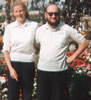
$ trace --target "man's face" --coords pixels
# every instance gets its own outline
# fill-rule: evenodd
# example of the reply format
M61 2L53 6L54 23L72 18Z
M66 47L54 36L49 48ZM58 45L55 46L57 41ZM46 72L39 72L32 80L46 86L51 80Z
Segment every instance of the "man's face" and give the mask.
M59 8L55 5L50 5L47 9L45 13L45 17L48 22L49 25L52 26L57 26L59 24L60 20L60 15Z

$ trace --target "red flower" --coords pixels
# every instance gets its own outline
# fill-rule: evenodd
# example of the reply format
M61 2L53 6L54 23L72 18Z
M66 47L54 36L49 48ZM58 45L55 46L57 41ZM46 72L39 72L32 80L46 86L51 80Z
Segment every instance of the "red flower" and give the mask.
M72 55L74 53L70 51L66 53L68 54L67 55L68 57Z
M74 63L73 63L69 65L71 66L70 67L74 69L77 67L74 65Z
M85 66L85 62L82 60L78 60L77 65L78 67Z
M0 63L4 64L6 62L2 59L0 59Z

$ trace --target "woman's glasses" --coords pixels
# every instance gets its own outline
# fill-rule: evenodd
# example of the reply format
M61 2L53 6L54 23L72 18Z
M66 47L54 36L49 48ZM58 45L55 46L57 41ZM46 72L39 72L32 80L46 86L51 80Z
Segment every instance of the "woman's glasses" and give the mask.
M52 15L56 16L59 16L61 14L58 12L47 12L49 16L54 16Z

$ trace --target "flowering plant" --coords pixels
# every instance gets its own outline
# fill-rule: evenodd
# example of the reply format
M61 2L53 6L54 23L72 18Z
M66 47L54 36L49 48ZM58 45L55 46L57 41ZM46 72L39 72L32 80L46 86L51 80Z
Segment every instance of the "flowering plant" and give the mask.
M8 83L6 76L6 70L7 70L4 64L4 63L3 59L0 59L0 99L3 98L7 98L8 89L7 86L7 81Z
M85 49L77 58L72 61L73 62L69 64L71 75L69 82L69 94L71 99L74 100L87 100L85 99L89 100L89 96L91 99L91 87L90 89L91 85L90 83L91 79L91 52L89 52L89 49ZM67 56L71 56L74 52L72 49L71 51L67 52Z
M8 90L6 85L7 81L6 83L6 78L4 76L0 76L0 98L7 98L7 94Z
M88 53L88 49L85 49L80 55L69 64L69 66L75 70L77 74L78 73L80 74L83 73L86 75L91 76L91 70L90 72L91 68L91 53ZM74 52L73 51L69 51L68 53L67 51L67 56L71 56ZM88 75L88 73L89 73L89 74Z
M91 53L88 53L87 58L87 62L90 63L91 63Z

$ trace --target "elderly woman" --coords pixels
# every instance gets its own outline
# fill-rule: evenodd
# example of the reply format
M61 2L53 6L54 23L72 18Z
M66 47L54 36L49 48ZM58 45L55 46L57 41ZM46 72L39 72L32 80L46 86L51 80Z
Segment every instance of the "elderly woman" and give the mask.
M4 56L8 69L8 100L19 100L19 94L20 88L21 88L23 95L23 100L32 100L32 95L33 83L35 70L34 55L35 51L34 46L34 35L36 30L38 26L38 23L34 22L29 20L29 15L27 9L27 8L23 2L17 1L13 3L12 10L13 19L15 19L15 21L7 25L7 27L6 27L3 39L4 46L3 47L3 52Z

